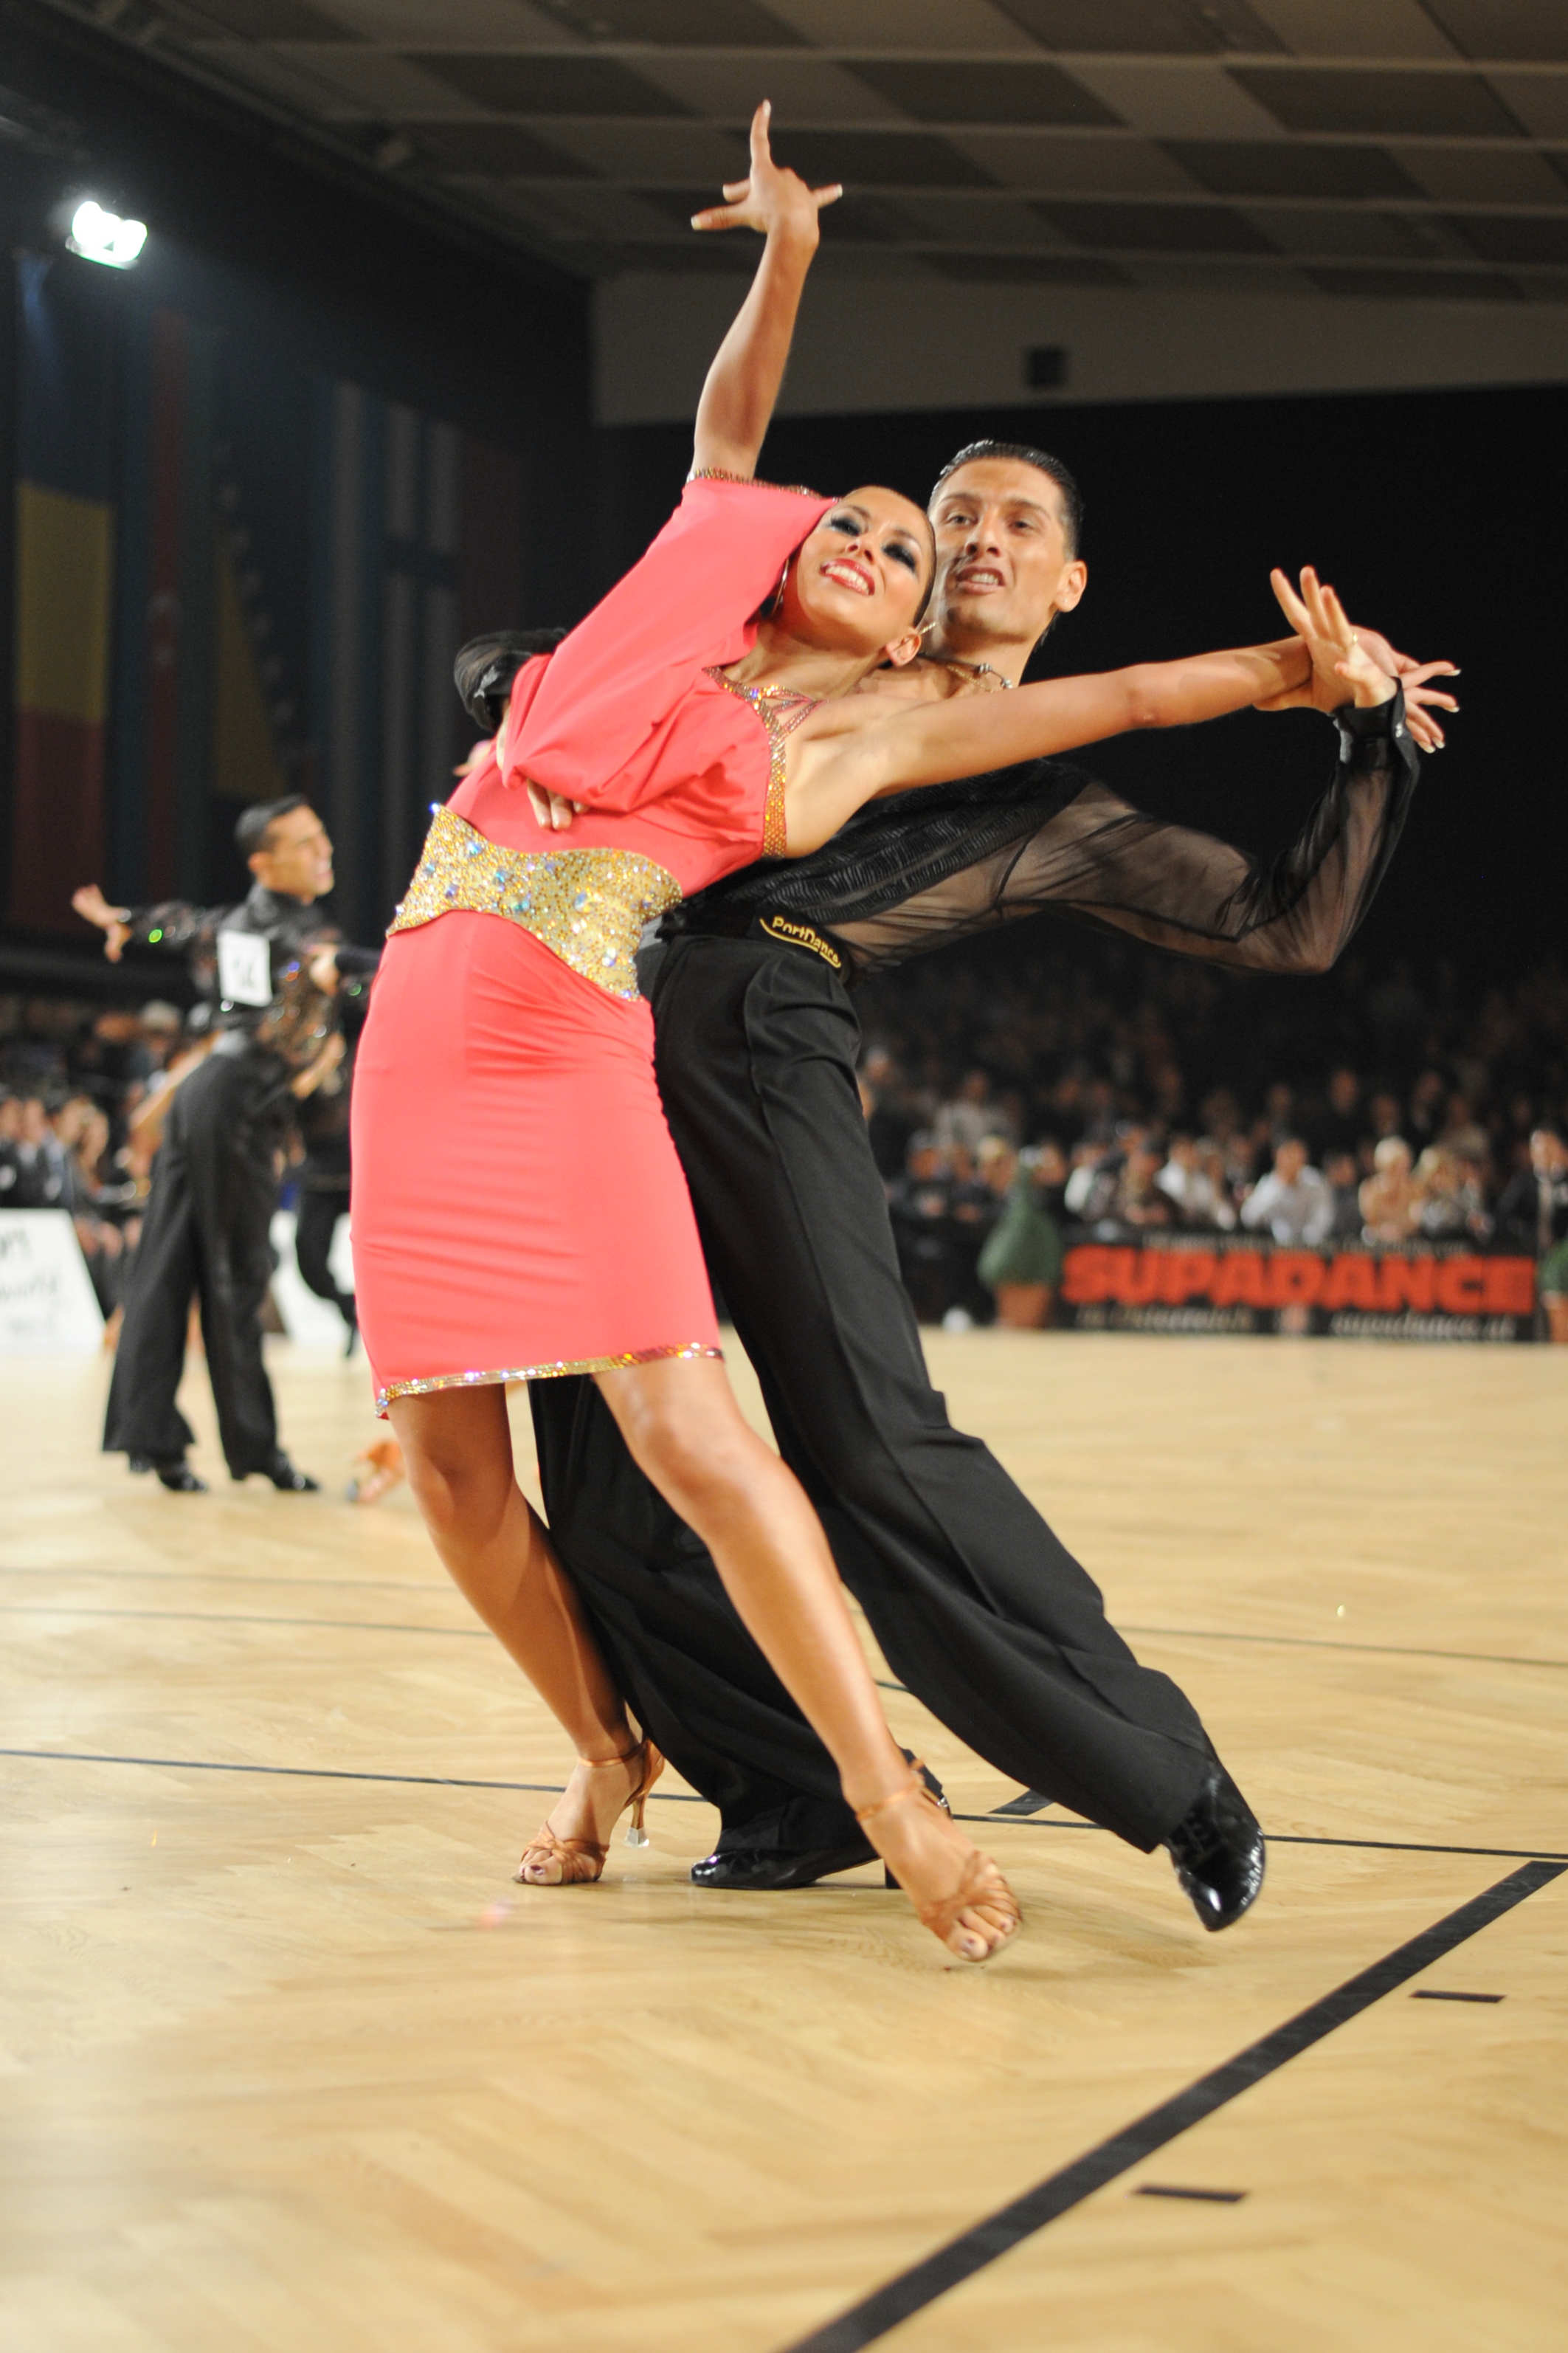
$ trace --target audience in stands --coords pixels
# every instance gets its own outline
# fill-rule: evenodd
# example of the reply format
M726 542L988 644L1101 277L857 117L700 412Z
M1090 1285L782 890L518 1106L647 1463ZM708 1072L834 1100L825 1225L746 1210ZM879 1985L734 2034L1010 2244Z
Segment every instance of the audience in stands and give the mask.
M1404 963L1373 981L1352 956L1319 982L1244 980L1089 933L1044 934L1026 948L1017 938L984 940L867 983L857 998L868 1043L860 1083L872 1151L887 1186L901 1266L921 1320L1037 1325L1049 1317L1068 1230L1115 1242L1242 1232L1291 1246L1492 1248L1532 1256L1552 1337L1568 1340L1568 972L1552 960L1513 985L1470 997L1447 967L1422 980ZM166 1088L185 1057L202 1050L172 1005L106 1008L72 1000L0 998L0 1209L53 1207L69 1211L106 1311L121 1294Z

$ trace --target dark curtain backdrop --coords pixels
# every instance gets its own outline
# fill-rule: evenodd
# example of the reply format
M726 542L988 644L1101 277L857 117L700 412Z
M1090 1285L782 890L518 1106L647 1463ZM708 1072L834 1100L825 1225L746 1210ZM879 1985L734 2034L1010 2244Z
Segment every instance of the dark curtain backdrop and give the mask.
M1472 979L1514 972L1566 945L1568 757L1563 746L1560 555L1568 524L1567 393L1551 388L793 419L774 427L761 468L769 478L834 491L882 480L923 500L942 462L979 434L1045 445L1072 467L1086 491L1090 589L1080 609L1059 626L1036 670L1094 670L1283 634L1268 570L1314 562L1358 616L1422 658L1446 653L1462 665L1462 711L1446 752L1429 762L1406 839L1359 944L1373 965L1404 954L1425 965L1447 956ZM1142 804L1268 851L1285 841L1322 779L1330 745L1321 721L1247 714L1215 728L1129 738L1096 751L1091 765ZM602 431L600 491L605 578L635 557L677 498L690 450L688 429L660 427Z

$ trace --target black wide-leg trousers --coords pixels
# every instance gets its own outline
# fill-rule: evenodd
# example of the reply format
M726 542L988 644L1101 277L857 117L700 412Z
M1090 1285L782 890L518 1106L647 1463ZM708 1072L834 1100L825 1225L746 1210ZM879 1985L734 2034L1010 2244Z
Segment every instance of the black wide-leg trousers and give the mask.
M278 1447L275 1406L262 1356L261 1314L273 1266L269 1228L277 1202L278 1104L285 1074L276 1059L253 1049L233 1055L219 1046L181 1085L170 1108L128 1294L108 1404L103 1451L143 1453L159 1461L183 1457L194 1434L174 1400L183 1371L190 1302L196 1297L224 1456L234 1478L266 1470Z
M898 1680L995 1768L1148 1851L1188 1810L1212 1752L1194 1710L1174 1683L1141 1664L1108 1621L1099 1589L980 1441L953 1429L929 1379L857 1092L858 1028L847 990L821 958L758 941L679 938L651 958L659 1084L720 1292L761 1380L777 1441L821 1514L837 1563ZM834 1843L848 1828L832 1763L741 1627L705 1551L636 1471L595 1388L584 1380L545 1380L531 1389L551 1530L640 1720L743 1844L749 1820L769 1825L755 1843Z

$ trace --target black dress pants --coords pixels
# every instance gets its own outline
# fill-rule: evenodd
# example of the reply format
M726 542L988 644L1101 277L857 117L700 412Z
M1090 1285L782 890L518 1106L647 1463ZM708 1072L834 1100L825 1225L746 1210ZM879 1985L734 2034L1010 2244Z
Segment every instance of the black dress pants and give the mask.
M287 1075L277 1059L252 1048L233 1055L221 1045L182 1083L170 1108L126 1303L108 1406L103 1451L144 1453L157 1461L179 1459L193 1442L193 1432L174 1402L183 1370L190 1302L196 1296L224 1456L234 1478L266 1470L278 1447L275 1407L262 1356L261 1312L274 1264L268 1230L277 1202L280 1105Z
M1099 1589L980 1441L953 1429L927 1374L855 1082L859 1030L847 991L824 962L805 952L759 942L680 937L650 960L659 1084L717 1282L761 1380L778 1444L822 1516L837 1561L897 1678L993 1767L1147 1850L1160 1842L1188 1810L1212 1752L1195 1711L1173 1682L1141 1665L1107 1620ZM638 1715L685 1776L724 1811L728 1843L830 1844L848 1828L833 1765L740 1626L704 1550L637 1472L591 1384L559 1379L532 1384L531 1394L551 1531Z
M311 1293L335 1306L351 1332L356 1327L355 1293L341 1290L331 1271L330 1255L338 1220L349 1208L348 1176L315 1179L309 1159L300 1176L294 1250L301 1277Z

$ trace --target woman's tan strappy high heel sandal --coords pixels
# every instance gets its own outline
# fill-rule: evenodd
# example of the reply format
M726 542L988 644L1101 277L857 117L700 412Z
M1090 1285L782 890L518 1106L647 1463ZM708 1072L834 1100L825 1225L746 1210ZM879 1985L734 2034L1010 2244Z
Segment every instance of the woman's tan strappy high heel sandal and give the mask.
M607 1843L585 1838L560 1839L547 1820L524 1852L514 1877L520 1884L552 1885L598 1882L607 1856ZM646 1738L625 1756L601 1760L584 1760L594 1771L617 1766L630 1773L631 1786L617 1813L630 1805L632 1818L626 1840L628 1846L644 1846L649 1843L643 1825L647 1797L664 1769L666 1760L652 1740ZM552 1863L558 1868L552 1879L538 1875Z
M972 1963L988 1959L1016 1933L1022 1919L1020 1905L992 1859L978 1850L970 1852L957 1887L951 1894L915 1907L921 1922L954 1957ZM856 1820L864 1826L890 1808L912 1800L925 1804L944 1820L950 1819L924 1784L914 1780L893 1796L857 1810ZM977 1929L965 1929L959 1925L963 1913L973 1912L984 1926ZM975 1953L955 1939L972 1941L977 1936L987 1936L985 1951Z

